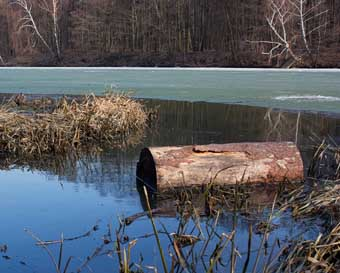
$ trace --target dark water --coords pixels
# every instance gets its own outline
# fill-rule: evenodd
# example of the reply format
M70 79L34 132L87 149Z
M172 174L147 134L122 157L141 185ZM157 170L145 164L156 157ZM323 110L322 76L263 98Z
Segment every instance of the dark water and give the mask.
M297 140L307 165L313 151L312 146L319 139L329 136L340 139L340 118L314 114L301 114L299 118L297 113L279 113L274 111L268 114L268 109L233 105L166 101L145 101L149 107L158 106L159 115L144 140L138 147L121 150L108 151L101 155L77 162L66 162L62 165L51 162L25 165L9 170L0 170L0 202L1 208L0 245L4 244L8 245L7 253L0 253L0 272L55 272L52 263L44 250L34 245L36 241L23 229L28 229L44 240L57 240L63 232L65 238L85 233L98 223L99 229L86 238L65 243L63 253L65 257L74 256L69 272L74 272L82 263L101 244L103 235L107 233L107 225L111 222L113 229L119 225L119 217L129 216L143 211L140 196L136 188L135 170L140 149L145 146L156 146L274 140ZM287 213L273 220L279 227L272 232L269 240L272 245L276 237L286 243L290 238L298 238L302 233L304 238L314 238L320 230L317 226L305 221L295 221ZM156 265L161 273L161 262L154 237L139 239L131 254L133 261L138 261L142 252L144 258L143 265ZM247 218L239 217L237 223L236 245L242 255L238 264L244 263L247 244L248 228L252 221ZM95 273L117 272L117 256L103 255L92 260L89 265ZM148 217L142 217L126 229L129 239L153 232ZM164 215L156 218L157 225L161 229L160 222L164 224L170 232L176 232L178 223L175 218ZM225 214L220 220L217 227L218 233L231 232L233 224L232 215ZM160 237L166 251L169 243L167 236ZM253 247L260 245L261 236L254 236ZM58 257L58 247L52 245L51 250ZM214 244L206 252L212 252ZM83 272L91 272L88 268Z

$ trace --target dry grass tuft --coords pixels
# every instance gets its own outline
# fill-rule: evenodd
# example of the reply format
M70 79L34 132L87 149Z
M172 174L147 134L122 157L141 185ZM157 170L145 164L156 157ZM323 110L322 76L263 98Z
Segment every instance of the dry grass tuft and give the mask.
M316 147L315 146L316 150L308 171L308 175L315 178L319 179L340 180L340 147L333 139L329 138L330 139L324 139L321 144Z
M17 107L13 107L13 101L6 105L0 106L0 149L2 153L15 154L36 157L45 154L62 154L83 149L87 146L96 147L103 145L111 145L134 144L143 134L147 122L148 116L142 104L123 94L108 94L103 97L96 97L95 95L87 96L79 100L74 100L70 101L65 98L56 101L50 111L21 111Z
M294 245L286 250L288 254L282 262L279 267L275 272L313 272L317 273L332 272L339 272L340 264L340 224L337 224L330 232L324 235L319 235L315 241L303 241Z
M340 186L337 184L330 186L323 189L314 189L310 191L306 192L301 188L295 192L292 201L288 205L292 210L292 215L295 217L312 217L316 215L327 215L333 218L338 218L339 214L340 202Z

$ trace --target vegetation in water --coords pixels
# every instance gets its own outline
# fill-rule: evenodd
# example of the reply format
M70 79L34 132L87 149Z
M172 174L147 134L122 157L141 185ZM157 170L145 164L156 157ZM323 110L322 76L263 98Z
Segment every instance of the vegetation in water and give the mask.
M25 230L36 242L36 246L43 248L56 272L83 272L94 270L91 266L94 260L104 256L114 263L112 272L249 272L271 273L310 272L338 272L340 266L339 259L340 225L339 188L336 180L315 178L320 172L310 173L307 180L302 183L284 183L280 185L258 185L254 187L241 184L225 187L215 186L213 180L205 187L194 189L170 190L164 193L150 193L143 187L139 188L143 207L145 211L119 220L120 226L113 226L109 223L99 245L93 250L89 249L89 255L82 260L76 259L78 253L64 254L69 242L96 235L99 229L95 224L88 232L72 237L61 236L50 240L44 240L29 230ZM300 236L283 240L275 237L275 230L279 228L276 220L289 213L296 221L322 219L322 232L312 240ZM149 253L135 253L136 246L143 240L148 240L150 244L157 246L157 256L162 261L158 265L145 263L144 258ZM149 220L153 230L149 233L129 234L129 228L142 218ZM238 225L240 219L246 219L249 223L248 235L245 239L247 250L242 249L236 239L239 232ZM173 217L178 225L176 229L169 229L158 217ZM223 231L218 225L231 215L231 229ZM325 148L323 144L316 148L315 161L319 158L320 150ZM339 148L335 146L328 146L328 151L338 152ZM3 247L5 254L8 245Z
M0 107L0 150L6 154L14 154L23 157L27 157L36 158L45 155L53 155L70 154L70 151L78 152L87 148L87 147L99 149L105 145L118 146L137 144L142 139L148 120L148 114L141 103L124 94L116 94L110 93L103 97L99 97L92 95L70 100L64 97L58 100L53 100L44 98L37 100L27 101L23 95L19 95Z
M80 261L75 258L77 254L68 257L62 253L69 242L79 240L91 236L98 231L98 226L94 225L88 232L74 237L62 237L51 240L43 240L29 230L25 230L36 242L36 246L44 249L56 272L85 272L91 269L92 260L105 256L114 261L112 272L257 272L265 273L316 272L338 272L340 267L339 258L339 244L340 218L331 212L328 202L320 202L324 196L313 195L313 190L307 189L305 185L288 183L276 189L272 202L259 207L243 202L249 194L254 194L258 189L254 188L252 192L249 186L236 185L229 187L222 192L216 189L213 194L212 188L208 188L196 194L189 189L172 193L172 208L152 208L152 198L164 198L164 196L155 197L142 188L142 192L146 212L120 219L120 225L116 227L109 224L100 244L94 249L89 251L89 256ZM278 227L273 223L285 213L292 213L296 219L302 219L324 213L324 234L319 234L315 240L306 240L301 237L291 238L287 241L274 237L273 231ZM146 264L143 257L149 253L140 253L140 259L136 260L132 258L137 256L134 250L141 240L149 240L151 244L157 245L157 255L162 262L158 265ZM243 240L247 242L247 249L241 252L236 238L238 231L238 222L239 218L251 219L262 214L264 215L249 225L248 236ZM128 228L142 217L148 217L154 231L145 234L141 231L139 236L129 236ZM157 218L161 216L165 216L175 213L178 225L177 230L171 230ZM233 230L223 232L217 226L228 214L232 215ZM314 208L313 215L306 205L306 201L321 204ZM198 204L198 199L202 199L207 207L202 209ZM327 217L333 217L333 224L329 224ZM339 194L334 192L333 199Z
M339 159L340 150L331 139L314 148L315 154L308 172L308 179L302 184L287 183L274 188L270 195L265 190L237 184L226 188L215 186L212 179L208 186L197 189L186 189L159 194L149 193L142 187L140 191L144 211L128 217L120 218L120 226L113 226L109 223L104 235L100 239L100 244L94 249L89 249L89 255L79 260L76 253L64 254L69 242L80 240L98 233L98 226L94 225L87 233L67 238L63 233L58 239L44 240L29 230L25 231L36 241L36 245L46 251L49 260L56 273L96 271L91 269L92 262L96 259L104 256L114 261L111 272L247 272L260 272L264 273L281 272L338 272L340 267L339 258L340 227L339 200L340 191L338 185L340 164ZM322 218L322 233L312 240L299 237L282 240L275 238L276 222L285 212L297 220ZM42 108L40 103L22 103L17 99L6 113L21 110L20 115L32 118L31 111L34 107L36 112L51 113L55 112L55 107L50 107L50 102L46 102ZM141 240L149 240L157 249L160 264L147 264L144 260L143 253L134 253ZM281 122L289 122L283 114L269 111L265 118L271 128L267 137L278 134ZM245 239L248 250L241 252L236 238L239 232L237 223L240 218L250 221L248 235ZM128 228L141 218L146 218L152 226L152 232L146 234L141 231L139 235L130 236ZM178 228L171 230L158 219L162 216L174 218ZM301 121L299 116L288 128L297 139ZM231 229L222 231L217 226L228 216L232 215ZM12 259L8 250L12 246L2 245L0 249L5 259ZM262 194L263 199L253 199L258 193ZM51 168L42 164L41 169ZM67 102L68 108L72 106Z

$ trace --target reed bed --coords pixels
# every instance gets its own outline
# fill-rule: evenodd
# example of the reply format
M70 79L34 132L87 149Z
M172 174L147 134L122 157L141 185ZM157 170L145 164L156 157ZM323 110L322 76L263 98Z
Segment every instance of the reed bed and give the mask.
M315 241L306 241L298 242L284 250L287 254L285 258L274 272L290 273L291 272L311 272L316 273L339 272L340 266L340 222L332 230L324 235L320 234Z
M27 104L24 99L23 101L14 100L0 107L0 152L7 154L15 154L28 157L39 157L46 154L64 154L73 151L79 151L88 147L100 147L104 145L116 145L132 144L138 142L143 134L148 121L148 115L142 104L123 94L108 94L103 97L98 97L94 95L84 97L80 99L69 100L65 98L61 98L48 107L38 107L27 109Z
M328 138L323 140L320 145L315 146L315 152L311 163L308 170L308 175L312 177L317 179L338 180L340 179L340 146L332 138Z
M340 219L340 185L334 182L334 185L322 186L315 188L314 187L308 190L306 190L304 186L297 188L294 192L290 193L287 201L281 208L282 210L287 208L291 209L293 217L299 218L304 217L313 217L317 215L324 215L328 218L336 219Z

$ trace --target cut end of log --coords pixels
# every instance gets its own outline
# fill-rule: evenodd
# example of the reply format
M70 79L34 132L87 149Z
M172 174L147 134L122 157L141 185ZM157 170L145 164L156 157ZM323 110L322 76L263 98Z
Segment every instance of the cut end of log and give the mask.
M160 191L173 188L190 187L200 186L211 183L219 185L230 185L238 183L266 183L292 181L302 181L304 177L304 170L301 155L295 144L290 142L264 142L260 143L241 143L217 144L176 147L158 147L146 148L141 151L140 158L137 168L137 178L139 182L145 185L151 190L156 191Z
M145 148L141 151L139 161L137 164L137 174L136 172L137 180L137 185L143 185L147 187L150 191L156 192L157 190L157 182L156 165L150 150L147 148Z

